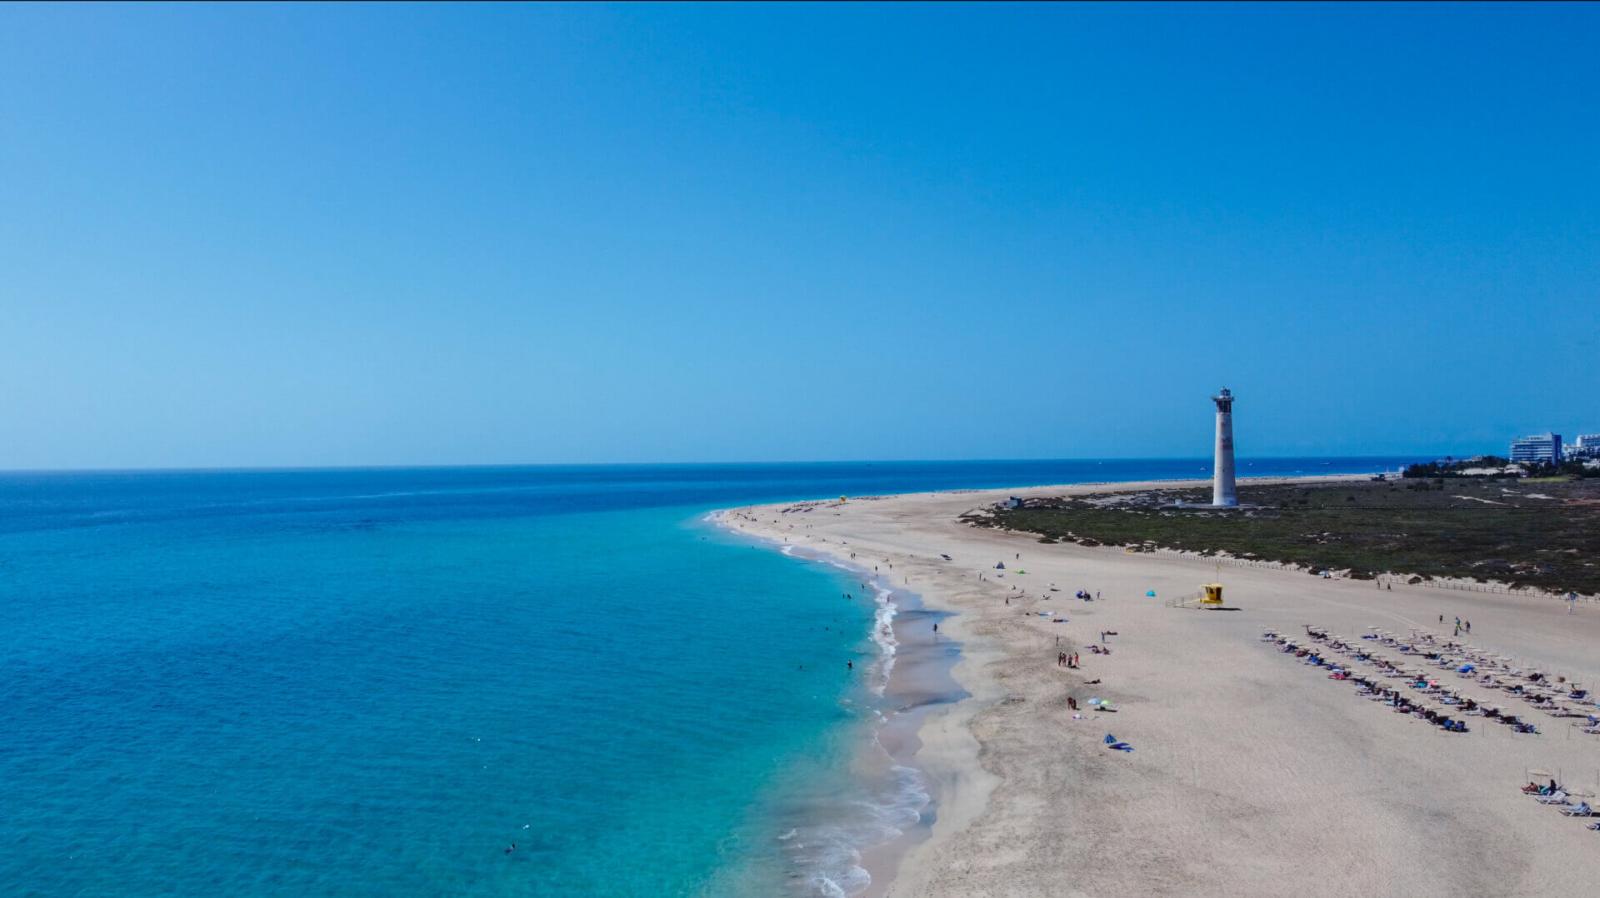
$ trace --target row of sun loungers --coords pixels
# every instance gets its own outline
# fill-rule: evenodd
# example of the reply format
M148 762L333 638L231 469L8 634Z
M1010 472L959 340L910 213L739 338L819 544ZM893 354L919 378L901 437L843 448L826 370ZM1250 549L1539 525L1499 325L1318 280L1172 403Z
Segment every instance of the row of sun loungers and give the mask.
M1543 673L1512 668L1505 658L1454 642L1441 642L1432 635L1415 632L1406 638L1375 629L1357 642L1347 642L1320 627L1306 626L1306 634L1318 647L1284 647L1291 640L1271 630L1262 635L1263 642L1274 642L1316 666L1330 667L1330 679L1358 679L1361 695L1387 704L1398 712L1411 712L1432 722L1442 719L1451 724L1439 724L1449 732L1466 732L1466 728L1450 718L1455 711L1467 717L1484 717L1521 733L1539 734L1539 727L1493 704L1463 695L1426 672L1426 666L1447 669L1476 687L1501 691L1526 701L1533 708L1563 719L1584 719L1583 735L1600 736L1600 715L1594 712L1597 706L1575 706L1578 701L1589 700L1588 691L1557 676L1553 685ZM1446 707L1432 710L1403 696L1399 689L1356 677L1344 665L1322 663L1332 655L1344 655L1372 666L1382 676L1403 681L1403 685ZM1427 661L1424 667L1403 666L1375 652L1377 647L1392 648L1402 655ZM1566 693L1551 692L1558 684Z
M1568 683L1564 677L1551 678L1537 670L1525 670L1512 666L1509 659L1478 648L1453 641L1442 642L1429 634L1412 633L1410 637L1400 637L1375 629L1361 638L1393 648L1401 654L1420 658L1434 668L1453 669L1458 677L1482 688L1501 690L1526 702L1533 708L1562 719L1582 719L1586 721L1585 734L1600 735L1600 718L1591 693L1576 683Z
M1433 724L1447 732L1460 733L1469 732L1465 721L1456 719L1449 713L1432 708L1403 696L1398 689L1390 689L1371 679L1355 674L1346 663L1325 658L1325 652L1350 656L1355 660L1382 665L1388 663L1380 659L1375 659L1370 653L1328 635L1326 631L1308 626L1308 635L1315 641L1323 644L1319 647L1303 646L1295 640L1270 631L1263 635L1263 641L1273 641L1283 653L1293 654L1305 663L1329 670L1329 679L1351 680L1361 687L1356 694L1382 702L1398 713L1405 713ZM1430 685L1423 681L1422 687Z
M1394 648L1402 654L1417 656L1439 668L1454 668L1459 678L1472 680L1484 688L1500 689L1527 701L1535 707L1559 717L1587 717L1594 708L1591 692L1576 683L1567 683L1563 677L1551 678L1537 670L1524 670L1513 666L1508 658L1453 641L1441 642L1431 634L1414 633L1409 637L1399 637L1374 628L1374 632L1363 637Z
M1576 818L1590 818L1600 816L1600 811L1596 811L1585 798L1574 803L1572 799L1576 797L1552 781L1548 786L1540 787L1534 782L1523 788L1523 792L1531 796L1539 804L1555 808L1564 816ZM1600 822L1589 823L1587 829L1600 831Z
M1575 702L1593 702L1587 691L1558 677L1554 683L1538 671L1523 671L1476 650L1453 643L1440 644L1426 635L1403 639L1378 631L1350 643L1320 627L1306 626L1307 644L1268 629L1260 638L1307 664L1328 670L1329 679L1356 681L1359 695L1430 722L1449 732L1467 732L1466 722L1454 719L1453 714L1480 717L1510 726L1515 732L1539 734L1536 726L1440 682L1425 672L1426 667L1452 671L1476 688L1502 691L1521 698L1533 707L1559 717L1586 717L1582 733L1600 736L1600 716L1589 710L1600 706L1570 707ZM1572 793L1552 782L1545 788L1531 782L1524 790L1539 804L1559 810L1564 817L1600 818L1600 811L1590 804L1593 793ZM1424 668L1411 668L1379 655L1372 643L1393 649L1402 656L1426 661ZM1357 675L1351 662L1369 664L1377 675ZM1600 822L1591 822L1588 829L1600 832ZM1441 710L1427 706L1432 701L1444 706ZM1417 697L1408 696L1401 688L1417 693Z

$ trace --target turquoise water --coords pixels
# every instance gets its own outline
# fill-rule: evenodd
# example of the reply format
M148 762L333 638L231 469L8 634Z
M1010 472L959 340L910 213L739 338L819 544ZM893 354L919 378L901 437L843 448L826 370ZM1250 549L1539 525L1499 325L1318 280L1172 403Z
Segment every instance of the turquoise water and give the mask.
M796 820L828 813L820 795L848 798L848 765L871 721L872 604L845 571L784 556L725 535L702 520L708 508L750 501L971 486L1194 475L1198 461L716 466L0 475L0 890L9 895L596 895L803 894L818 889L819 860L787 844ZM1250 473L1383 469L1399 459L1256 462Z

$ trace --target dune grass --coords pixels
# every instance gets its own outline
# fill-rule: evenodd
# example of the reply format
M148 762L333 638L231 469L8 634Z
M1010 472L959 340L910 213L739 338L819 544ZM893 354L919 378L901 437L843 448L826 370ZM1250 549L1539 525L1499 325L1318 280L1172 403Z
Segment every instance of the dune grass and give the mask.
M1349 570L1356 578L1392 573L1434 577L1461 577L1557 591L1600 595L1600 479L1520 481L1512 479L1445 478L1305 485L1240 485L1241 509L1221 510L1177 507L1177 503L1209 503L1209 490L1158 490L1033 500L1023 507L970 516L969 523L1039 534L1042 540L1178 549L1301 564L1316 569Z

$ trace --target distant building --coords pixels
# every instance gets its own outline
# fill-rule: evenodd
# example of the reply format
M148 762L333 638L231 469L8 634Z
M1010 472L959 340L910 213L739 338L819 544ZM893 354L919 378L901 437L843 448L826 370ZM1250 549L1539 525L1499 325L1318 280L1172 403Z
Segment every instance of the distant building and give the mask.
M1565 453L1570 458L1600 458L1600 434L1584 434L1576 437L1575 442L1567 447Z
M1510 462L1559 463L1562 459L1562 439L1559 434L1546 433L1526 437L1513 441L1510 446Z

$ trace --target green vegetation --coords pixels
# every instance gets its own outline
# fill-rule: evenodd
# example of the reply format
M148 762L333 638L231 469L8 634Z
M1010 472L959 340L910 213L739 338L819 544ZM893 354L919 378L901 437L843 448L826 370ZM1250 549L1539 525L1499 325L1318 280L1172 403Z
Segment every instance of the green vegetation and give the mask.
M1241 509L1221 510L1179 506L1209 503L1209 489L1176 489L1031 500L1019 509L997 509L967 516L968 523L1039 534L1043 542L1123 545L1142 550L1167 548L1300 564L1315 569L1348 570L1357 578L1385 573L1470 578L1561 592L1600 593L1600 479L1553 479L1533 484L1524 481L1468 478L1410 479L1398 481L1240 487Z
M1510 463L1508 458L1487 455L1464 459L1456 459L1447 457L1443 460L1409 465L1402 474L1403 478L1412 479L1447 477L1486 477L1512 479L1524 476L1540 479L1600 477L1600 468L1586 467L1584 459L1569 459L1557 464L1546 462L1518 462L1523 474L1502 472ZM1498 474L1466 474L1465 471L1481 471L1487 469L1502 469Z

